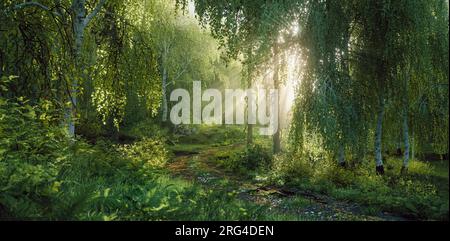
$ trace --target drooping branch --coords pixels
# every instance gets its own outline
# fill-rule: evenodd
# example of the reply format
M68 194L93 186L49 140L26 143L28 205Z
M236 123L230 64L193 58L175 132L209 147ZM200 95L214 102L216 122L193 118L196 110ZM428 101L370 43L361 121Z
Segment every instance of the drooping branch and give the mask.
M60 14L56 12L52 12L50 8L38 2L23 2L25 3L18 4L14 6L14 10L19 10L28 7L38 7L53 14L54 15L61 17L61 15Z
M40 3L36 2L23 2L25 3L18 4L13 8L16 10L31 6L35 6L43 9L47 11L50 11L50 9L46 6Z
M84 25L87 26L92 19L97 15L103 6L106 2L106 0L100 0L100 1L96 6L92 12L87 16L86 17L84 20Z

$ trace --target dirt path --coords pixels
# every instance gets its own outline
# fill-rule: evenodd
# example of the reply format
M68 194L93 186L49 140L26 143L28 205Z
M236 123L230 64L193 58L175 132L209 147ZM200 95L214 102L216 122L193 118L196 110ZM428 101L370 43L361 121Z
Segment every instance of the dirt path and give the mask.
M206 147L194 152L175 152L175 156L172 161L168 164L168 168L173 175L201 184L206 188L211 188L217 190L223 189L235 191L241 199L266 206L274 211L291 215L300 216L307 220L363 220L398 221L407 219L387 213L380 213L375 216L368 215L364 215L360 205L353 203L339 201L327 196L294 189L288 189L272 186L267 186L260 182L244 178L233 173L226 172L210 159L213 154L226 149L235 148L238 143L233 146Z

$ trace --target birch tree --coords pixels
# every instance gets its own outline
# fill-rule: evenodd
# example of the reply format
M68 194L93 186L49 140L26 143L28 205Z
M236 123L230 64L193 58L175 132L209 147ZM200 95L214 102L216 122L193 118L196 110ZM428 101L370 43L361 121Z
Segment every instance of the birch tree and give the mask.
M72 78L70 86L69 99L70 104L66 114L66 120L68 127L68 132L70 136L75 136L75 118L77 102L77 91L79 87L79 79L81 75L83 65L82 64L82 49L84 40L85 30L90 23L98 14L107 0L99 0L96 6L89 13L86 4L86 0L72 0L70 9L71 8L73 16L69 16L69 12L61 12L61 1L56 1L54 6L49 7L37 2L26 2L15 5L15 10L21 10L32 7L38 8L48 12L53 15L65 19L63 20L72 19L73 35L73 58L75 69L75 74ZM53 11L52 9L57 9L57 11ZM62 16L67 14L68 16Z

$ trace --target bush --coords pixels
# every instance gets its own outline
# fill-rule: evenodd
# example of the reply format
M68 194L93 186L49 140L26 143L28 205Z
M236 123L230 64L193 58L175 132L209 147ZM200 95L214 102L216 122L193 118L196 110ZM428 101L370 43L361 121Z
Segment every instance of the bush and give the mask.
M220 162L223 167L231 171L234 171L242 173L246 173L247 170L254 171L258 169L266 169L269 167L271 160L270 154L262 146L254 144L248 147L247 147L242 151L232 153L229 157L222 160Z
M271 178L273 180L279 180L277 181L283 180L278 184L290 183L295 181L293 180L300 180L307 179L312 177L313 170L310 164L303 159L297 157L291 153L285 153L279 154L274 156L272 163L272 167Z
M123 145L118 148L125 158L131 159L133 165L137 167L150 168L158 168L163 167L166 163L168 156L168 152L165 148L164 144L161 140L154 138L144 138L140 141L138 141L130 145Z
M146 120L148 121L141 121L136 123L129 126L126 126L121 129L121 133L130 136L132 136L139 139L147 138L149 137L159 139L164 139L165 136L167 136L167 130L156 124L152 121L150 120Z
M50 103L44 101L33 107L21 98L16 102L9 102L0 98L0 216L31 217L38 217L42 215L46 212L46 208L41 204L48 201L51 196L57 191L60 184L58 176L62 168L67 164L69 151L68 146L69 141L62 128L49 125L54 120L49 114ZM34 201L39 200L39 203Z
M414 219L431 219L448 220L448 184L439 186L441 181L449 181L436 174L433 166L429 163L411 160L408 175L401 175L400 171L402 164L402 159L390 158L386 161L391 167L386 172L384 176L375 175L373 163L366 161L355 167L349 168L342 168L330 158L311 158L313 153L320 153L320 151L309 148L308 155L302 155L287 153L276 156L273 161L273 166L269 180L274 184L294 186L296 188L329 195L340 200L359 203L364 211L375 215L379 212L388 212Z

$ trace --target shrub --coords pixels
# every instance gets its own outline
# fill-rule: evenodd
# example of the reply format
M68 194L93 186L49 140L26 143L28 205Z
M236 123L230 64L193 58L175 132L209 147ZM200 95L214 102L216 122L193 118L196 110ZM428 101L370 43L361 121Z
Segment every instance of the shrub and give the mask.
M310 164L306 162L304 158L299 158L291 153L284 153L273 156L272 164L272 170L271 174L272 180L277 179L283 179L282 183L286 182L289 183L295 180L301 180L309 178L312 176L312 168Z
M269 153L261 146L256 144L254 144L248 147L247 147L242 151L235 152L231 154L228 158L221 160L221 165L227 169L232 171L236 171L241 173L245 173L248 170L254 171L258 169L264 169L269 167L271 160Z
M133 165L137 167L152 168L158 168L163 167L166 163L168 156L168 152L165 148L164 144L161 140L154 138L144 138L140 141L138 141L130 145L119 146L118 149L123 153L124 157L130 159Z
M129 126L124 127L121 131L123 134L141 139L150 137L158 139L164 139L164 136L168 135L167 134L167 130L149 120L147 121L141 121L136 123Z
M46 208L40 204L47 202L52 195L57 192L60 182L58 175L68 160L68 145L69 141L61 128L50 125L53 119L48 113L49 103L45 101L33 107L21 98L16 102L10 102L0 99L0 211L0 217L8 216L21 217L38 217L42 215L46 212ZM37 199L39 203L35 202Z

